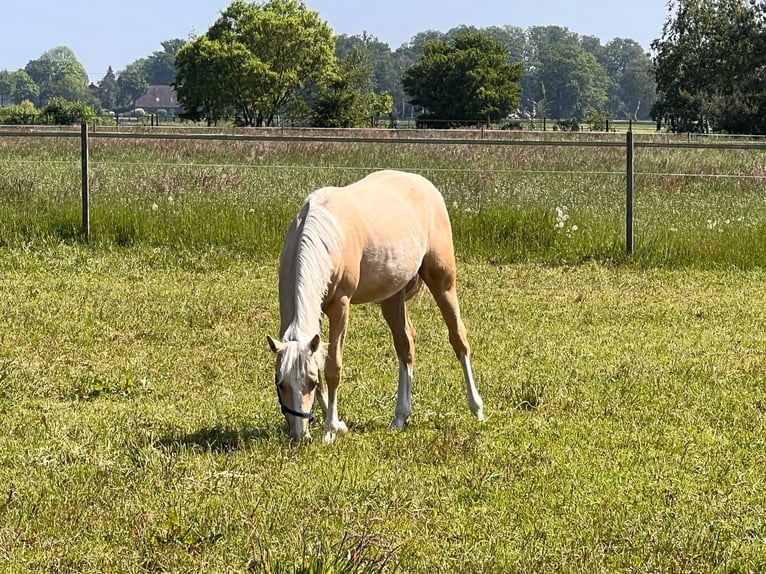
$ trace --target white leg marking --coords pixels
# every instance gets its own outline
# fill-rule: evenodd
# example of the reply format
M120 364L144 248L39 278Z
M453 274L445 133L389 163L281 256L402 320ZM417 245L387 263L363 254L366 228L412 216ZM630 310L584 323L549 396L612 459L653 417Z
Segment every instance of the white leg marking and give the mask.
M390 426L393 429L403 429L411 413L411 396L413 372L411 367L399 361L399 372L397 398L395 414Z
M342 434L347 432L347 426L343 421L339 420L337 410L337 394L334 393L327 403L327 409L325 415L323 440L327 443L333 442L335 438L336 433Z
M462 356L460 360L464 375L467 391L467 395L469 407L478 420L480 421L484 420L483 407L483 402L479 394L474 381L471 366L470 356Z

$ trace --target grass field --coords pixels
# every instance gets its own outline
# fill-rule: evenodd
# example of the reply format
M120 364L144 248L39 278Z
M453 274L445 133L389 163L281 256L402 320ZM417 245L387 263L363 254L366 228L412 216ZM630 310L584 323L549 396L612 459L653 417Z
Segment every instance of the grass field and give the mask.
M623 254L623 158L617 148L468 148L464 146L272 144L93 140L92 243L80 243L77 140L0 139L0 572L291 572L760 572L766 570L766 329L763 151L642 150L638 158L637 253L631 260ZM277 257L284 228L307 192L321 185L344 183L382 166L415 169L437 181L449 203L459 257L459 295L474 351L473 364L489 420L477 424L467 408L460 369L447 343L446 329L428 295L412 301L411 313L418 332L413 417L403 433L387 430L395 402L396 360L385 324L375 307L353 308L339 408L352 430L333 444L289 444L273 386L273 361L264 337L278 334Z
M2 253L0 283L0 558L7 572L347 572L351 571L570 572L759 572L766 566L766 391L762 383L766 364L764 271L652 270L594 264L567 266L460 264L460 295L474 350L474 364L489 420L476 424L466 406L461 377L433 303L426 295L413 302L412 316L419 333L413 418L403 433L386 429L394 408L396 361L380 312L367 306L353 309L340 411L352 430L333 444L289 445L272 385L274 364L263 339L278 330L275 261L223 260L213 254L187 257L164 249L57 248Z

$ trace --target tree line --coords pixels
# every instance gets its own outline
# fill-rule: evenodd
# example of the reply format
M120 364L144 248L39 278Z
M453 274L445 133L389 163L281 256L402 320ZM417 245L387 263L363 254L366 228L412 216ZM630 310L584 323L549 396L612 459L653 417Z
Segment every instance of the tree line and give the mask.
M536 127L542 118L567 119L601 125L606 118L652 120L672 131L708 130L763 134L766 129L766 38L764 31L765 0L671 0L661 37L652 42L653 58L635 40L616 38L603 45L597 37L580 35L558 26L476 28L462 25L445 32L429 30L416 34L410 41L394 50L371 34L335 35L327 23L300 0L269 0L257 3L235 0L205 33L187 41L176 39L161 43L163 49L136 61L117 73L110 68L100 82L88 84L86 71L68 47L53 48L20 70L0 73L0 121L29 124L30 118L66 123L78 114L133 111L135 101L151 85L173 85L189 119L211 124L232 119L241 125L272 125L277 117L300 118L314 126L355 127L395 123L400 118L416 118L422 126L447 127L487 121L515 127Z

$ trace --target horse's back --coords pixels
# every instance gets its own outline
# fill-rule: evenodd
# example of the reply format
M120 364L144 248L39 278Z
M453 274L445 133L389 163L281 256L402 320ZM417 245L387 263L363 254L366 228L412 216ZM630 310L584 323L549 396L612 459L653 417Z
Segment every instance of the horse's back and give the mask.
M391 170L385 170L372 174L343 188L330 188L317 199L339 219L344 235L342 261L345 276L353 285L355 302L381 300L403 288L416 277L426 259L440 259L446 266L454 265L451 230L444 199L436 187L427 179L416 174Z
M417 174L392 170L377 171L356 182L341 188L334 188L327 202L327 207L340 218L345 227L357 226L372 238L385 243L389 241L398 242L409 235L420 236L444 230L431 228L449 223L443 197L437 188L427 179Z

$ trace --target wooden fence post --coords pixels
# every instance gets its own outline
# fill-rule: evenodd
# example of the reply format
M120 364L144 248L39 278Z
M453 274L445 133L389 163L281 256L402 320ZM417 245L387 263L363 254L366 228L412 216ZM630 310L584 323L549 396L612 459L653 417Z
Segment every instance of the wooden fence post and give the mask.
M88 243L90 238L89 192L89 150L88 131L86 123L81 123L81 159L82 199L82 230L84 242Z
M628 255L632 255L634 251L634 223L633 219L634 197L634 147L632 125L626 133L626 155L627 159L626 178L626 250Z

